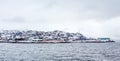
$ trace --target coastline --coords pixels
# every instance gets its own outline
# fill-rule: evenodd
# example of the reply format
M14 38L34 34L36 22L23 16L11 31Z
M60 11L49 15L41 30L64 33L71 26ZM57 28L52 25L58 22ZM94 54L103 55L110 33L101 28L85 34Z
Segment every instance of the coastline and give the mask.
M53 42L55 41L51 42L44 42L46 41L42 42L36 42L24 41L20 41L18 42L0 42L1 43L20 43L33 44L42 44L47 43L45 44L50 43L115 43L115 41L91 41L93 42L90 41L82 42L78 41L80 42L76 41L68 42Z

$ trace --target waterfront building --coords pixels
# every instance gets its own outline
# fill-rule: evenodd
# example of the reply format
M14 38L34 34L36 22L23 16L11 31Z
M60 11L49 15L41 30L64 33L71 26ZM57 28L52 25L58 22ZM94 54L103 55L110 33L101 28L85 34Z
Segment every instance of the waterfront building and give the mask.
M103 41L108 42L106 41L111 41L110 38L99 38L96 40L101 41Z

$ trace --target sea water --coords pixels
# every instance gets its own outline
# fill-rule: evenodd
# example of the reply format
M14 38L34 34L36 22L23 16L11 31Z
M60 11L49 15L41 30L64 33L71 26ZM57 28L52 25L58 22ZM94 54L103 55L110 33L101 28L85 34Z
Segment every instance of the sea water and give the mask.
M47 43L41 44L43 43L35 44L29 44L25 43L27 44L17 43L0 43L0 61L120 61L120 43Z

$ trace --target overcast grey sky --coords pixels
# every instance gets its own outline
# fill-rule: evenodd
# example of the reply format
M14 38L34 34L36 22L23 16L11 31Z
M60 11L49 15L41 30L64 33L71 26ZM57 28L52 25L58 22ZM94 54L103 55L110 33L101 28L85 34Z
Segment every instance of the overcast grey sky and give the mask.
M55 30L59 30L71 32L79 32L86 36L91 37L112 37L110 38L119 40L120 34L120 6L120 0L0 0L0 29L15 29L24 30L28 29L37 30L48 31Z

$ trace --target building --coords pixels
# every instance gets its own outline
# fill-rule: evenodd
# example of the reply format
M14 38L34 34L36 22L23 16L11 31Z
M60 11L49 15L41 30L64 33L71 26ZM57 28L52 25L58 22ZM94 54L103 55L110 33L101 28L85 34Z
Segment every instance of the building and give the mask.
M108 42L106 41L111 41L110 38L99 38L96 40L101 41L103 41Z

